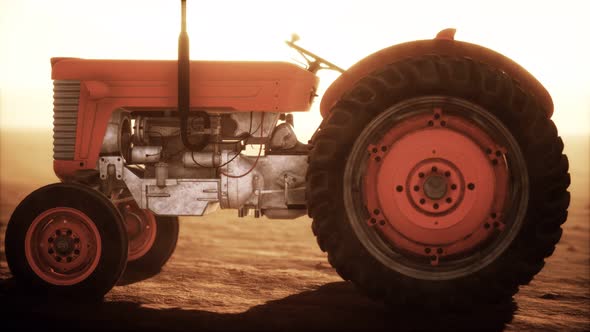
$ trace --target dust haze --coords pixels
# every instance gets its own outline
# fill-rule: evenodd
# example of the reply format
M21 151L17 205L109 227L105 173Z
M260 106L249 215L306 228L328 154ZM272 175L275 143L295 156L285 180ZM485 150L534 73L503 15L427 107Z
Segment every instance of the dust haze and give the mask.
M305 217L290 221L247 218L237 218L237 211L222 211L203 217L181 218L181 234L174 256L157 276L142 281L127 273L118 286L109 292L102 304L58 307L33 302L17 294L4 255L4 235L7 221L17 204L29 193L40 186L57 181L52 169L52 134L50 130L3 130L0 135L0 307L4 307L0 325L23 328L39 320L101 330L109 329L214 330L299 330L322 329L342 330L457 329L478 330L482 327L499 330L590 330L590 151L589 136L564 137L565 151L570 161L572 199L562 239L542 270L529 286L523 286L512 302L501 307L475 308L468 314L440 312L425 319L423 312L405 312L404 308L388 309L367 299L350 284L341 280L318 247L310 228L311 220ZM17 317L29 317L25 321Z

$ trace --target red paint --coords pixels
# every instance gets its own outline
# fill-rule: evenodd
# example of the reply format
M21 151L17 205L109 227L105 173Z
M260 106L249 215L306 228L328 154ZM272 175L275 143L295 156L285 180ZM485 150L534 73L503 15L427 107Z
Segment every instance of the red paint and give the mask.
M505 72L519 83L524 89L533 93L540 101L548 116L553 115L553 102L550 95L540 82L521 66L507 57L487 48L475 44L439 38L440 39L414 41L392 46L379 51L361 60L351 67L336 80L325 92L320 105L321 113L324 118L328 116L332 108L344 93L348 92L358 81L372 72L392 63L408 58L421 56L429 54L435 54L443 56L466 57L489 65Z
M77 129L77 139L73 161L54 161L54 169L57 176L63 180L73 175L76 170L95 168L108 121L113 111L119 108L145 111L177 108L177 62L160 60L90 60L71 58L52 58L52 80L81 80L81 87ZM235 112L245 111L274 112L285 112L308 111L319 80L315 75L293 64L278 62L239 62L193 61L191 67L191 108L210 109Z
M492 226L495 221L500 221L506 197L508 180L507 166L503 158L487 153L487 149L505 152L504 148L500 147L480 128L466 119L452 115L447 116L438 108L431 114L418 115L394 126L377 142L367 148L370 154L364 182L366 199L365 203L370 214L368 224L377 228L393 246L417 255L438 257L431 263L436 264L439 256L468 252L489 238L493 233ZM426 182L435 179L442 180L446 189L443 196L427 195ZM498 160L498 164L491 163L494 159ZM495 219L491 217L492 213L496 215Z
M48 210L36 217L27 231L25 239L25 255L30 267L37 276L50 284L64 286L73 285L83 281L93 273L100 260L102 247L100 234L94 223L87 215L76 209L65 207L57 207ZM64 241L68 242L71 247L68 253L60 253L57 248Z
M140 208L134 200L117 204L117 206L122 215L125 224L129 242L128 245L128 261L134 261L144 256L152 247L157 234L157 226L154 214L149 210Z

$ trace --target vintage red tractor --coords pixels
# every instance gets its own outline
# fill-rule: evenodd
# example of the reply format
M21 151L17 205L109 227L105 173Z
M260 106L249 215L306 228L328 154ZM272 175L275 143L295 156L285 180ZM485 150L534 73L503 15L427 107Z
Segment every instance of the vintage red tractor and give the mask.
M51 61L54 84L54 171L62 181L36 190L18 205L8 224L5 244L8 264L19 285L47 294L100 298L114 286L124 270L157 273L173 253L178 237L178 216L200 216L220 209L237 209L238 215L287 219L309 214L313 219L313 231L335 270L371 297L390 303L460 304L509 298L539 272L560 238L569 202L568 159L562 154L563 144L551 119L553 108L551 96L531 74L507 57L481 46L454 40L454 30L444 30L434 39L408 42L375 52L345 71L296 44L297 37L287 42L308 60L308 68L281 62L189 61L184 1L178 61L94 60L55 57ZM318 69L342 70L342 75L328 88L321 101L322 122L309 143L298 142L294 132L292 112L308 111L316 95ZM255 154L244 155L245 145L257 145Z

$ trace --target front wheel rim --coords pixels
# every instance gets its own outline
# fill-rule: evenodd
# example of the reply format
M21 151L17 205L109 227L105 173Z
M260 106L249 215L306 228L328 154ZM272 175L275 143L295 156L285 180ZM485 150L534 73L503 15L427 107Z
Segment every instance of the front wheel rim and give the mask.
M102 246L100 233L91 218L77 209L65 207L57 207L45 211L34 219L27 231L25 238L25 254L27 261L33 272L43 280L53 285L66 286L77 284L85 280L94 272L100 261Z
M418 279L437 280L451 279L470 274L486 266L504 252L521 228L528 201L528 177L524 158L515 139L500 121L479 106L461 99L444 97L423 97L406 101L387 109L368 124L354 144L345 168L343 189L346 212L354 232L369 253L390 269Z

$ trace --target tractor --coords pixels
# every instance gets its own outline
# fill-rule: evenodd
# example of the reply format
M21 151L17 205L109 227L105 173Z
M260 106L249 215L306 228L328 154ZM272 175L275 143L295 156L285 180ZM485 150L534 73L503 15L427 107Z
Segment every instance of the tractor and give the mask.
M186 0L182 0L178 60L97 60L73 58L51 58L54 97L53 168L61 182L41 187L27 196L14 211L7 226L5 245L8 265L18 284L41 294L61 297L102 298L118 281L125 269L139 273L157 273L173 254L179 233L179 216L202 216L220 209L236 209L239 217L293 219L308 214L318 243L337 273L371 298L390 304L464 305L509 299L539 272L559 241L567 214L570 178L562 141L551 118L554 110L551 96L538 80L514 61L488 48L454 39L454 28L441 31L434 39L412 41L381 49L345 70L300 46L296 36L286 42L306 59L307 66L284 62L190 61L186 19ZM342 72L322 97L319 109L323 119L309 142L300 142L295 135L293 113L308 111L316 96L320 68Z

